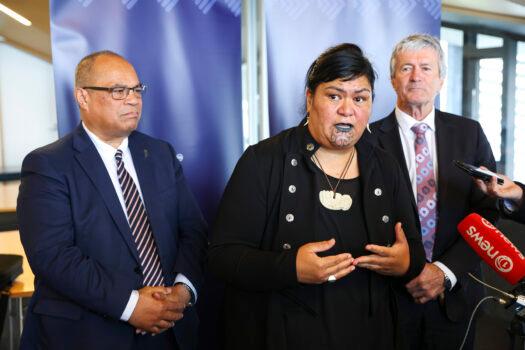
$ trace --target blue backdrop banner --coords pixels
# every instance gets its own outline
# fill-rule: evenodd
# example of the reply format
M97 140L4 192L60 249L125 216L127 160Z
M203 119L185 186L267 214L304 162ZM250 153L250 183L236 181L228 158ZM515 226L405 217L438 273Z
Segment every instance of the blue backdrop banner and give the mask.
M143 99L143 114L139 129L148 134L167 140L174 146L183 165L186 176L207 218L213 216L224 187L234 166L242 151L241 78L241 0L200 0L190 1L168 0L50 0L52 50L57 104L59 132L61 136L73 129L79 122L79 114L73 97L74 69L80 59L91 52L108 49L123 55L134 65L142 82L149 87Z
M320 53L329 47L344 42L351 42L360 46L366 55L372 62L378 74L375 89L376 96L370 121L383 118L392 111L395 105L395 95L390 83L389 60L394 45L402 38L412 33L419 32L439 36L441 9L441 0L320 0L265 0L267 48L270 128L271 135L297 124L304 115L305 88L304 83L306 72L309 66Z

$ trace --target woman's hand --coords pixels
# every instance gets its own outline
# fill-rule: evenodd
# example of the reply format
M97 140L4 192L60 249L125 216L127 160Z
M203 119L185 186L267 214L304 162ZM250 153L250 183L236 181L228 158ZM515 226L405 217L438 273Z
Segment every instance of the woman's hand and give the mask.
M317 284L327 282L330 276L330 281L334 281L343 277L352 272L356 267L352 265L353 259L350 253L345 253L323 257L319 257L316 253L326 251L333 247L335 243L335 239L330 240L310 243L301 246L298 251L296 261L297 278L300 283Z
M369 244L364 248L374 254L366 255L356 258L353 263L354 265L371 270L384 275L401 276L405 274L408 270L410 262L409 248L408 243L400 222L395 225L395 230L396 242L390 247Z

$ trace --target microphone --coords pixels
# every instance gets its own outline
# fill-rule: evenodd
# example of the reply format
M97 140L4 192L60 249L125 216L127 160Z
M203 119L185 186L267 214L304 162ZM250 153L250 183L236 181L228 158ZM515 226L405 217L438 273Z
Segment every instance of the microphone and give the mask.
M476 213L472 213L467 216L459 223L457 227L460 234L476 253L480 257L500 276L513 285L521 281L525 276L525 258L521 253L508 238L487 220Z
M506 307L512 309L520 318L525 318L525 284L525 258L521 253L507 237L487 220L476 213L471 213L459 223L457 227L460 234L476 253L479 256L500 276L513 285L520 283L511 293L507 293L488 285L487 286L500 292L510 299L506 302ZM471 277L477 280L472 274ZM487 285L479 280L482 284Z

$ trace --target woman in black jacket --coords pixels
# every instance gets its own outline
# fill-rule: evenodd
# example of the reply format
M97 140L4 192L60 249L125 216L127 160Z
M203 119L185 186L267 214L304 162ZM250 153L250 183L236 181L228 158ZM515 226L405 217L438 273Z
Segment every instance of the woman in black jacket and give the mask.
M396 161L363 136L371 111L375 73L370 63L355 44L342 44L326 50L309 68L306 81L306 103L307 117L297 126L248 148L240 159L226 188L213 229L209 258L210 269L226 283L224 323L225 349L391 349L395 343L395 288L419 274L424 264L424 253L416 224L416 212Z

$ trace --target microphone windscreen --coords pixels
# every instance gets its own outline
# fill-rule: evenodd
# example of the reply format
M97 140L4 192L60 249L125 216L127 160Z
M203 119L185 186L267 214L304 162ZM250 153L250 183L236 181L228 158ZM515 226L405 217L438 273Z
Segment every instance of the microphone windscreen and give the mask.
M497 273L512 285L517 284L525 275L525 258L518 249L514 246L510 240L487 220L476 213L471 213L459 223L457 227L460 234L476 253L479 256Z

